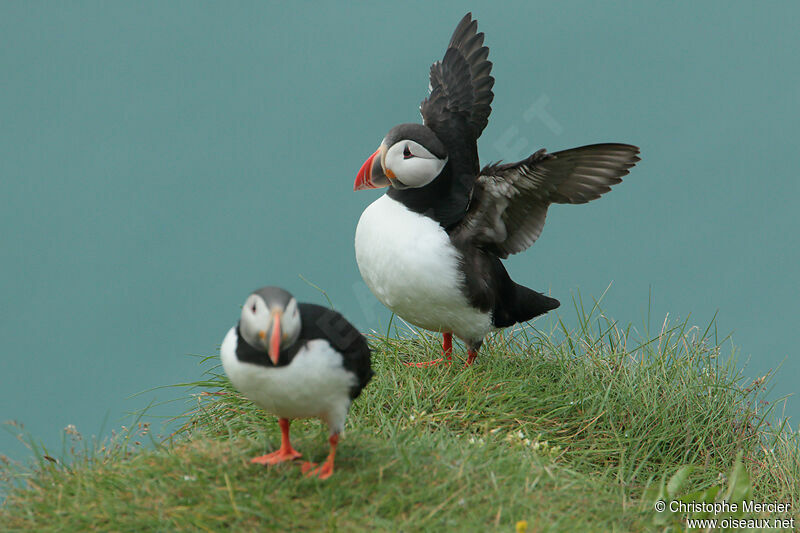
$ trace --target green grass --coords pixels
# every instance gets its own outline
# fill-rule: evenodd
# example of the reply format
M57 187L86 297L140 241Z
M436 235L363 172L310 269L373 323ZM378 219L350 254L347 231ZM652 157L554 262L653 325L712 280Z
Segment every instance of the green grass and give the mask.
M277 422L232 391L212 356L201 361L207 380L196 383L181 432L145 450L134 442L149 430L144 424L134 426L101 449L95 445L57 460L32 443L38 459L31 469L7 461L2 470L9 496L0 510L0 530L77 531L93 528L118 531L243 530L435 531L515 531L518 522L527 521L527 531L648 531L670 527L683 530L681 519L652 511L655 495L703 494L710 499L734 489L758 501L788 502L800 523L800 456L797 433L769 426L771 405L763 400L769 377L746 382L730 353L722 353L713 331L668 324L649 340L637 343L630 328L624 330L579 306L579 328L544 333L530 327L488 340L476 364L465 370L460 364L424 370L404 366L401 361L436 358L439 348L436 336L414 332L372 338L375 377L353 407L338 451L334 476L326 481L304 478L296 464L267 468L248 465L248 458L279 446ZM327 452L326 431L317 420L292 424L293 445L309 459L323 460ZM736 454L742 454L741 464L734 469Z

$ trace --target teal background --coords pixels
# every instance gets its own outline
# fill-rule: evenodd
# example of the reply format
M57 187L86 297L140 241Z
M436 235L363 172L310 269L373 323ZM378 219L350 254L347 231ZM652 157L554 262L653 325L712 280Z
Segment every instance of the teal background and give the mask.
M73 423L86 435L120 426L124 412L183 394L161 389L130 400L131 393L199 378L202 369L187 354L214 354L249 291L266 283L283 285L303 300L325 301L300 275L325 289L337 307L363 330L385 324L389 315L360 281L351 244L359 214L379 193L351 191L357 169L393 124L419 120L417 107L426 90L429 64L440 58L456 22L471 9L487 35L496 81L493 114L480 142L482 161L523 157L540 147L556 150L598 142L630 142L642 147L643 162L611 194L588 206L554 206L543 235L534 247L506 262L514 279L562 299L561 317L572 324L571 296L598 297L613 283L604 301L605 312L622 323L644 324L652 290L651 328L657 330L666 313L705 327L717 310L719 332L732 332L748 377L756 377L782 363L771 398L796 392L800 376L795 337L798 315L797 159L800 77L799 3L700 2L659 3L407 2L390 4L143 2L0 2L0 420L15 419L50 446L60 443L62 427ZM1 434L0 452L18 458L27 453L12 435ZM800 415L797 398L788 399L786 415ZM153 412L179 414L183 404L158 407Z

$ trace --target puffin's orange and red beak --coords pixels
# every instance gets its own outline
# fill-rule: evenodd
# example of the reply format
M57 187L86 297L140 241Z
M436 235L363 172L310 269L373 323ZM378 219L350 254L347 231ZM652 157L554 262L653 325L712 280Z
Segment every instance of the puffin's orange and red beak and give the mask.
M276 312L273 316L273 324L272 331L268 348L268 354L273 364L277 366L280 352L281 331L280 322L281 312Z
M375 158L380 156L381 148L379 148L368 158L361 167L357 175L354 185L354 191L376 188L379 186L372 182L372 167L375 162Z
M361 167L357 175L354 185L354 191L384 187L390 184L389 180L383 169L383 158L386 151L386 145L382 144L364 163Z

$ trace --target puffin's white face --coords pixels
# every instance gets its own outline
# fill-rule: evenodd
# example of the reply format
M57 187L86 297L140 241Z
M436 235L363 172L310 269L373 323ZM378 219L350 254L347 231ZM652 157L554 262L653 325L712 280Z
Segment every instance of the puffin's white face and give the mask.
M428 184L438 176L447 162L447 158L439 159L423 146L412 140L403 139L384 149L382 160L384 173L391 181L392 185L400 189L409 187L414 188L422 187ZM387 146L383 142L382 147Z
M252 346L268 353L274 364L277 364L279 351L286 348L296 342L300 334L301 322L297 303L295 299L291 298L285 308L275 303L271 308L259 294L251 294L246 300L242 309L239 327L243 338Z
M396 189L420 188L426 186L439 176L448 161L448 153L445 146L431 129L421 124L400 124L389 131L376 151L361 166L354 183L354 190L359 190L383 187L389 185Z

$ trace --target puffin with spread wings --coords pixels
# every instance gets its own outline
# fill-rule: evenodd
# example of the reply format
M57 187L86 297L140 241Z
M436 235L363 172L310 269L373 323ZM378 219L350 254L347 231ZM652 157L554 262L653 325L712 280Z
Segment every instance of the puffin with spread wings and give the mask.
M610 190L638 161L639 148L625 144L598 144L551 153L543 149L516 163L479 165L477 141L488 122L494 80L483 33L477 33L477 23L469 13L457 25L444 56L430 67L430 93L420 106L423 124L403 124L393 127L359 171L353 189L358 190L388 186L387 192L367 208L360 217L355 236L356 258L361 275L377 299L408 323L443 334L443 359L415 364L422 367L451 358L452 334L463 340L468 350L467 365L472 364L486 335L492 330L524 322L558 307L560 301L513 282L500 260L529 248L540 237L550 203L580 204L594 200Z

